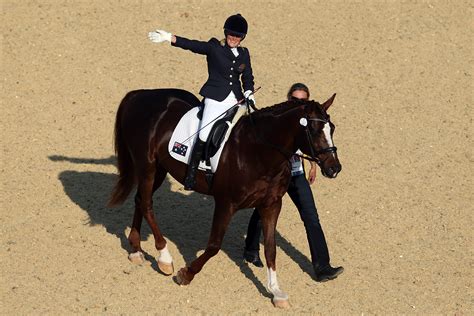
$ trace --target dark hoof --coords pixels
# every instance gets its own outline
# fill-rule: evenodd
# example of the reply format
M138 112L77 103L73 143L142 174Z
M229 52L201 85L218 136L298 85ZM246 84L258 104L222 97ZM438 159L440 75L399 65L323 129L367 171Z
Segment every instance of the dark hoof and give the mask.
M184 188L185 191L194 191L194 185L185 185Z
M256 266L257 267L261 268L264 266L259 256L259 255L258 251L252 251L244 250L244 258L247 263L250 263Z
M189 277L188 268L187 267L180 269L177 274L175 281L180 285L188 285L192 281L192 277Z
M329 265L321 269L316 269L315 272L315 278L317 282L324 282L335 279L339 275L344 271L344 267L338 267L334 268Z

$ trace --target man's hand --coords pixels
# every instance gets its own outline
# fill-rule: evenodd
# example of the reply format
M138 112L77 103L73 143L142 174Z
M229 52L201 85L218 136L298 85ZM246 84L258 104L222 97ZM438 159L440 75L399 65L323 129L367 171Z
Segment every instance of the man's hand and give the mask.
M158 30L147 33L150 40L155 43L160 43L166 41L172 42L172 34L162 30Z

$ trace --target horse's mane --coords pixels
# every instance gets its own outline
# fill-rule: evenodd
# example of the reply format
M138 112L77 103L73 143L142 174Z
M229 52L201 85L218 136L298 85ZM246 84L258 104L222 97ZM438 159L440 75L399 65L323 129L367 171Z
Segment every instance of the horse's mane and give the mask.
M317 104L319 107L319 103L313 100L309 101L299 100L291 100L287 101L268 107L262 108L252 113L256 118L263 117L270 117L279 116L285 114L289 111L297 109L301 107L301 106L305 106Z

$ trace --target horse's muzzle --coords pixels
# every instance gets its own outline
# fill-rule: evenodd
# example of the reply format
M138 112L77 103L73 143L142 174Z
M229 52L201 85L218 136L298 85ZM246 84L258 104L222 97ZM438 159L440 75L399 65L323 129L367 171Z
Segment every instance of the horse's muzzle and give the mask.
M326 177L331 178L335 178L342 169L342 168L341 164L336 164L336 165L328 167L329 168L322 168L322 174Z

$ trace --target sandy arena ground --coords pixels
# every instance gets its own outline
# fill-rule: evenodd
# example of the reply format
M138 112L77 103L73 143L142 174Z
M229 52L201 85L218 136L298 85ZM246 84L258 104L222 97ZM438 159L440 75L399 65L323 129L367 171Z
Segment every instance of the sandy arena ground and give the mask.
M216 314L446 314L473 315L473 109L473 4L468 1L219 1L57 1L1 0L1 147L0 314ZM260 108L282 102L290 84L298 80L309 85L315 100L324 101L336 91L337 96L330 115L337 126L335 140L344 171L333 181L319 175L313 189L334 265L344 265L345 271L337 280L321 284L313 281L305 230L293 204L286 195L279 223L277 263L280 285L290 295L290 311L275 310L265 289L266 270L247 266L241 259L244 235L251 210L243 210L234 217L220 253L208 263L190 285L182 288L156 270L154 241L146 224L143 234L147 263L136 267L129 262L127 236L133 215L131 198L121 207L110 209L104 207L115 180L112 137L116 108L127 91L142 88L179 87L196 93L207 77L205 58L167 45L149 43L146 32L158 28L199 40L222 36L222 25L226 17L240 11L250 23L249 35L243 44L251 50L256 86L263 86L256 98ZM213 208L212 198L186 192L170 177L155 196L155 210L178 269L192 260L206 245Z

